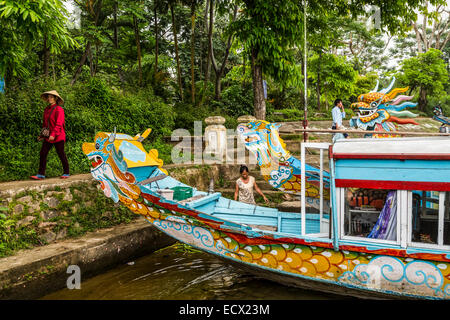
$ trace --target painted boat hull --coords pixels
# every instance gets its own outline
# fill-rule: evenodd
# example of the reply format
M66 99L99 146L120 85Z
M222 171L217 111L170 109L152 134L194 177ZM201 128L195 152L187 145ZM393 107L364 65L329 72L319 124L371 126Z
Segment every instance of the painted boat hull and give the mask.
M96 145L83 145L83 151L97 165L91 171L95 179L99 180L105 195L117 202L121 202L134 212L143 216L158 229L177 240L227 260L271 280L304 288L360 297L373 298L382 297L432 299L450 299L450 257L446 254L437 255L420 252L412 252L387 246L383 248L358 245L341 245L335 250L332 240L325 237L318 239L291 233L266 230L214 215L214 209L203 211L192 205L162 198L156 189L140 183L136 176L149 177L148 171L155 177L162 177L166 172L155 159L142 157L142 161L156 164L145 168L137 167L134 171L128 169L123 156L128 151L104 134L98 137ZM243 204L212 194L209 198L215 200L209 204L217 206L220 201L227 204L229 211ZM253 206L253 213L247 213L248 218L269 208ZM137 163L139 159L139 150L131 147ZM236 215L242 214L242 210L237 210ZM127 137L125 141L135 141ZM166 180L177 181L170 177ZM157 183L163 183L164 178Z
M303 240L295 237L282 239L276 239L263 231L258 232L259 238L255 233L229 229L226 231L203 224L196 225L199 221L195 219L188 224L186 220L194 218L185 212L176 216L173 207L169 207L168 215L162 215L164 219L156 219L146 215L147 220L159 229L175 239L224 259L241 268L258 276L287 285L324 292L370 299L403 298L421 299L425 298L434 299L448 298L448 281L449 274L442 271L450 271L450 264L443 262L436 263L419 259L404 258L353 251L342 250L336 251L329 245L323 246L323 242L309 245ZM158 206L166 201L162 200Z

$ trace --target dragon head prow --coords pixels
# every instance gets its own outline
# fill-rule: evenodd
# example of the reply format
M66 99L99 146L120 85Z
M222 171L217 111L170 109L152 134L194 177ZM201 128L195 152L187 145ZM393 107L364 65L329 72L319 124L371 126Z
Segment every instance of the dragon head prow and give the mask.
M356 111L357 118L350 121L351 126L366 130L385 131L395 130L397 124L411 124L418 125L418 123L411 119L399 119L402 118L413 118L418 115L403 109L410 107L414 107L418 104L407 101L412 99L414 96L396 95L408 91L409 87L399 88L392 89L396 78L394 77L387 87L378 91L378 80L374 89L367 93L362 94L358 96L357 102L351 104L351 108Z
M97 133L93 143L83 143L82 150L91 162L91 173L95 179L101 182L101 186L106 196L111 197L115 202L119 201L121 197L133 199L140 194L139 187L136 185L137 181L136 176L128 169L140 167L155 167L167 175L167 171L162 168L163 162L158 156L158 150L152 149L147 154L141 142L147 137L151 130L147 129L142 135L136 135L135 137L125 134L113 132L101 132Z
M259 166L266 164L271 163L273 159L284 159L283 161L290 157L290 153L286 149L286 145L279 135L278 129L279 129L281 125L277 123L272 123L262 120L255 120L244 124L240 124L236 130L238 135L248 150L256 154Z

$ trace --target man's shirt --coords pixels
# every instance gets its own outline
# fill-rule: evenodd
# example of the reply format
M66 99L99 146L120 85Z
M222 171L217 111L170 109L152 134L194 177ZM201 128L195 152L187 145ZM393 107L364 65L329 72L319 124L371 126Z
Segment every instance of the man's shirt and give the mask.
M345 116L346 116L345 111L341 111L341 109L337 106L335 106L332 110L333 125L340 126L338 127L342 126L342 121Z

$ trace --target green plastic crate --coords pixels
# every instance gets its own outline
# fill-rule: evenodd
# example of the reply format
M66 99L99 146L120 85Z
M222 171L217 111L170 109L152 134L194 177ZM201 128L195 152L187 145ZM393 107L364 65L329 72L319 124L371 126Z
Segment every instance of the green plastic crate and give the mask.
M171 190L174 190L173 199L174 200L179 201L192 197L193 191L194 190L190 187L176 186L178 187L172 187Z

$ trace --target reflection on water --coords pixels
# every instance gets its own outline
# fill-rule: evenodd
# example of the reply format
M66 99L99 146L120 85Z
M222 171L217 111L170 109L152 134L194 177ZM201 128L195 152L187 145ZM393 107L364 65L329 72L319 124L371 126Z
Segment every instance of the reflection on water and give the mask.
M124 265L119 266L114 269L82 282L79 290L64 289L46 296L41 299L61 299L68 300L73 299L80 300L84 299L97 300L136 300L140 299L163 300L177 300L184 299L201 300L205 299L212 300L261 299L274 300L281 299L285 300L294 299L342 299L342 297L288 287L247 274L210 254L199 252L180 251L178 245L168 247Z

